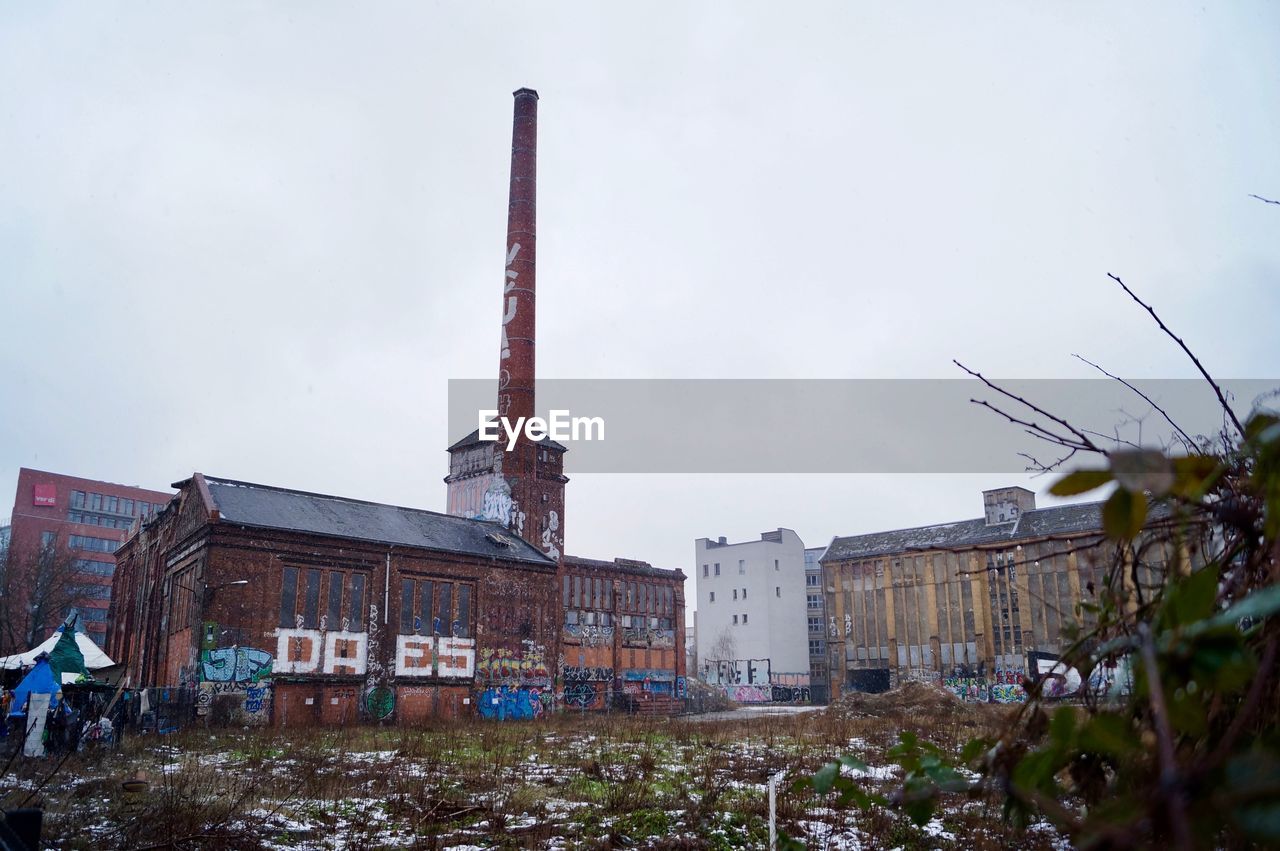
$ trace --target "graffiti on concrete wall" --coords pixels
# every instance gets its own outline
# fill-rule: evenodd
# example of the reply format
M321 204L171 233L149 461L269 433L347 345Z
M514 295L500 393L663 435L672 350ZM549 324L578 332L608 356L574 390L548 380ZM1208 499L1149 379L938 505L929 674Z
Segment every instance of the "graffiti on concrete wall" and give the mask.
M362 632L328 631L313 629L276 629L277 647L274 672L285 674L311 674L318 673L364 675L368 669L370 634Z
M707 660L702 665L702 681L712 685L746 685L769 684L771 680L771 659L739 659L737 660Z
M760 703L772 701L773 697L772 687L767 685L730 685L725 687L727 696L732 700L739 703Z
M475 640L466 638L411 635L397 635L395 671L397 677L411 677L470 678L474 675L476 667Z
M273 658L271 654L260 649L245 647L227 647L202 650L199 669L200 679L205 682L257 682L269 676L272 672Z
M770 689L772 702L783 702L787 703L804 702L809 702L811 699L810 686L771 685Z
M943 686L962 700L969 702L988 702L989 694L987 681L984 677L953 676L944 678Z

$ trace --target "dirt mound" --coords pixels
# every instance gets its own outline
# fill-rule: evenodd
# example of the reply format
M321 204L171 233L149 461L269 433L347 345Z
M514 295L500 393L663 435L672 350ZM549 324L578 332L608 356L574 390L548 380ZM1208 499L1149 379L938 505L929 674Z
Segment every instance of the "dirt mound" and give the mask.
M869 693L855 692L846 694L826 709L828 714L843 718L869 717L874 718L894 716L933 719L969 714L973 710L950 691L937 686L914 682L907 682L892 690L881 693Z

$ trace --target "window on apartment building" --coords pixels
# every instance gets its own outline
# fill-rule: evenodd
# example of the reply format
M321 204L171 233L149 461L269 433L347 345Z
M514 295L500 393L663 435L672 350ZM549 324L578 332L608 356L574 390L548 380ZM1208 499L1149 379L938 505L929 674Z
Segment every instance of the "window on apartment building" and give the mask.
M806 575L806 586L811 587L816 587L820 586L820 574L813 573Z
M56 540L56 532L50 531L44 531L41 535L41 549L48 549L52 547ZM75 546L74 540L79 536L72 536L73 541L72 546Z
M780 586L775 586L775 596L779 598L781 597L781 590Z
M732 621L734 625L738 625L738 616L739 615L735 614L732 616L733 620Z
M821 617L808 617L807 619L809 632L821 632L823 626Z
M74 490L71 492L70 503L70 507L76 509L80 509L84 508L86 495L83 491Z
M738 571L740 575L745 575L745 560L740 559L738 563Z
M736 589L733 589L733 599L736 600L738 599L738 589L734 588Z
M73 568L77 571L83 573L111 577L114 572L114 564L110 562L106 562L87 559L75 559L72 563Z
M748 622L748 616L745 612L742 616L742 622L745 626Z
M709 602L714 604L715 600L715 592L713 592L715 591L709 592Z
M811 640L808 641L809 647L809 656L822 656L824 653L824 649L820 640Z
M775 571L780 571L780 561L777 559L775 559Z
M720 573L720 563L714 563L714 575L719 577Z
M709 577L709 564L702 564L704 578Z
M746 599L747 595L747 589L743 587L742 591L742 595L743 599Z
M99 511L102 509L102 495L97 493L91 493L90 495L89 506L90 510Z
M134 501L131 499L122 499L120 502L120 506L119 513L130 516L133 516L134 512Z
M820 594L807 594L807 608L812 609L818 609L822 607L822 599Z

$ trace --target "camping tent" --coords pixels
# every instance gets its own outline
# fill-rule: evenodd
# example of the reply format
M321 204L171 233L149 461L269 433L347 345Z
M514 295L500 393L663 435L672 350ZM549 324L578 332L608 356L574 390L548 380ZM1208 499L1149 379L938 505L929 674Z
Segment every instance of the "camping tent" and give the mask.
M54 656L56 648L66 629L66 625L58 628L50 638L38 646L24 653L6 657L0 657L0 669L17 669L26 668L36 664L37 657L44 655ZM73 631L75 645L83 656L84 666L91 671L111 666L115 663L90 639L84 633ZM63 669L62 683L76 682L78 674Z
M61 687L55 685L53 673L46 659L41 659L36 664L34 668L24 677L15 690L10 715L17 715L25 714L28 695L34 694L48 694L50 698L50 706L56 706L56 695L61 693Z

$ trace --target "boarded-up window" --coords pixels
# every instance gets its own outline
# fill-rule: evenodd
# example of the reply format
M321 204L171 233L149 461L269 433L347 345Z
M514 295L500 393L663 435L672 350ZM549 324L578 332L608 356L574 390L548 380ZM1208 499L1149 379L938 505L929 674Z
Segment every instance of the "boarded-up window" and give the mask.
M562 604L565 609L569 608L570 602L570 591L571 581L570 576L566 575L562 577L563 582L562 595Z
M280 627L287 629L295 628L295 621L298 569L293 567L284 567L282 573L281 609L280 614Z
M305 606L304 613L304 627L311 629L318 629L320 587L321 571L317 569L308 569L306 573Z

